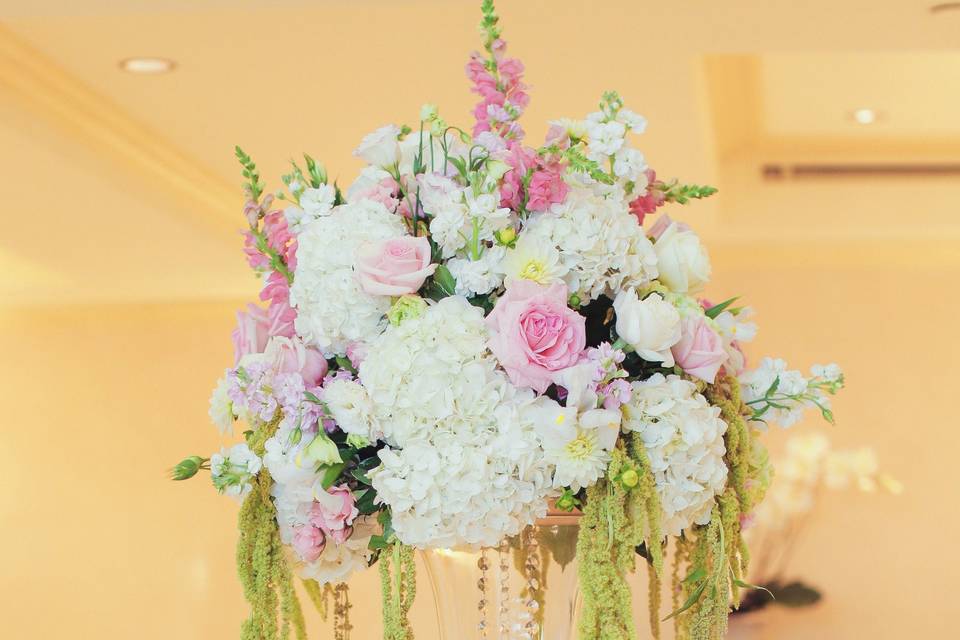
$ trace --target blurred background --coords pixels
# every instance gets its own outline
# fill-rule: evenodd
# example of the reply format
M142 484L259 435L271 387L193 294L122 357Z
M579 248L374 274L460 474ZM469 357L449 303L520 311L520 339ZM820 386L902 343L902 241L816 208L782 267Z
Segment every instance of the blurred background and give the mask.
M415 124L421 103L432 101L449 121L468 125L473 102L462 67L479 41L477 0L0 0L0 349L0 400L8 411L0 428L0 599L6 638L235 638L245 607L233 563L237 505L201 481L174 485L164 471L187 453L208 455L222 444L206 415L208 393L230 360L234 315L259 289L241 254L241 194L232 145L241 144L256 160L272 189L289 158L306 150L348 185L360 165L349 155L364 133L388 122ZM707 295L717 301L737 294L756 309L760 332L749 356L780 355L796 368L836 360L847 372L848 388L835 402L836 427L813 416L793 429L825 432L838 447L869 445L905 490L901 496L847 492L826 494L796 549L791 569L825 594L812 609L769 611L756 639L954 637L955 583L960 564L950 544L960 537L956 464L960 441L952 404L960 378L960 50L960 7L921 0L725 0L499 0L509 50L526 63L533 99L523 121L531 141L541 141L548 119L592 112L602 91L614 87L651 125L638 144L661 177L716 185L721 191L708 201L667 209L706 237L715 272ZM375 570L353 581L355 640L378 637L379 585ZM419 638L428 638L433 604L425 587L413 611ZM329 637L315 613L310 620L316 638ZM769 434L776 452L788 433Z

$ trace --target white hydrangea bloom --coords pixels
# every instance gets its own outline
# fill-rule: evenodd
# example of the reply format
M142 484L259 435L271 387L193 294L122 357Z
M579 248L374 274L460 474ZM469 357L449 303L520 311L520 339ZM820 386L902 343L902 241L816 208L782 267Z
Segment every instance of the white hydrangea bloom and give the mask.
M299 205L287 207L284 211L284 216L291 231L296 234L300 233L306 225L316 219L330 214L333 208L336 197L336 191L334 187L325 183L316 188L307 188L300 194Z
M504 277L500 267L507 249L501 246L494 246L484 250L479 260L472 260L467 257L453 257L445 264L456 280L456 294L468 297L479 294L486 294L491 292L503 283Z
M728 471L723 459L725 448L723 437L728 426L720 417L720 408L711 405L696 389L696 385L675 375L665 377L658 373L645 381L632 383L632 400L623 406L623 430L639 433L649 457L663 509L663 529L665 534L675 536L694 524L707 524L710 519L714 497L723 492Z
M420 318L407 319L397 327L390 327L370 348L378 357L366 359L360 367L360 378L374 404L374 414L389 446L380 451L382 465L369 474L380 499L392 508L394 528L402 541L421 548L495 544L505 536L513 535L545 513L547 496L551 495L552 467L546 462L534 425L523 408L534 402L534 393L511 386L486 349L487 336L481 311L459 296L451 296L430 307Z
M621 288L642 287L658 276L656 254L635 216L630 214L622 200L597 195L588 186L572 185L564 202L552 205L549 211L532 215L521 234L546 239L560 251L562 265L568 270L564 278L572 294L576 293L585 304L605 293L613 297Z
M344 354L349 343L367 341L381 332L385 324L384 316L390 305L390 296L374 296L363 291L353 271L355 251L360 244L406 235L406 230L400 217L392 214L380 203L368 200L337 206L330 215L316 219L307 225L298 237L297 265L290 293L290 304L297 309L296 330L306 343L316 346L327 356Z

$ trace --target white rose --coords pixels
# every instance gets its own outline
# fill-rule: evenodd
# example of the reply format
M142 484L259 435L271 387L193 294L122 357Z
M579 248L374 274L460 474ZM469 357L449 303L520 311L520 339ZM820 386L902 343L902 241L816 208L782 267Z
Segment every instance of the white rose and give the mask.
M386 125L366 135L354 152L354 156L359 157L370 164L384 169L396 167L401 159L401 151L398 140L400 129L394 125Z
M690 230L681 228L676 222L671 222L665 231L659 236L654 244L654 250L658 257L659 280L675 293L695 293L701 290L711 276L711 267L709 257L697 234Z
M641 301L633 289L619 291L613 305L616 315L616 329L618 336L632 346L640 357L651 362L661 362L667 367L674 367L674 359L670 348L681 339L681 319L677 309L655 292Z

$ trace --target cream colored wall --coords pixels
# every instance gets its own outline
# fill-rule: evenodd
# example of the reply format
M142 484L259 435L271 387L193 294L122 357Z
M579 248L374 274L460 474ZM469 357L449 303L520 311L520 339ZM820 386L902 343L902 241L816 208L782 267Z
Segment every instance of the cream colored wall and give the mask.
M206 419L206 399L212 384L230 360L229 333L237 303L15 310L0 311L0 348L6 364L0 371L0 404L6 411L0 437L0 548L4 549L0 583L4 637L23 639L74 638L202 639L235 637L244 608L233 565L235 503L214 493L205 478L178 484L165 480L164 470L185 454L212 452L219 438ZM780 267L775 262L749 267L747 258L715 253L714 298L741 293L757 310L762 332L750 353L782 355L798 367L835 358L848 371L849 387L836 402L837 427L811 423L796 428L821 428L839 444L873 444L884 466L907 486L903 497L830 495L799 551L797 567L827 594L821 606L811 611L778 613L763 639L948 637L954 580L960 567L950 544L960 537L955 466L960 444L953 403L960 378L960 348L955 329L960 309L956 269ZM374 570L354 582L356 639L377 638L378 581ZM433 614L428 590L422 582L414 618L424 640ZM313 614L315 637L327 636Z

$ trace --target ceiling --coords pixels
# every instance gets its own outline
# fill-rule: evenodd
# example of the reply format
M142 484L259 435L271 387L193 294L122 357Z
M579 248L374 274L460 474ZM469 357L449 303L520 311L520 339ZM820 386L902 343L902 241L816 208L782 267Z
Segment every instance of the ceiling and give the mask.
M287 159L305 150L326 163L332 175L347 183L359 166L349 153L363 134L389 121L413 122L422 102L435 102L448 119L465 123L472 101L461 69L476 41L477 1L140 0L0 0L0 170L3 174L5 231L0 237L0 300L14 305L249 297L256 289L239 253L240 190L231 148L238 143L254 156L268 180L282 172ZM590 112L603 89L615 88L652 123L640 144L661 175L719 184L722 194L688 213L731 259L761 261L762 252L741 252L743 246L776 246L775 258L809 259L811 250L829 260L887 260L876 252L914 247L921 259L954 260L960 237L957 179L817 181L770 186L758 178L757 165L772 159L960 159L960 51L960 13L932 16L923 2L697 0L693 2L499 1L510 49L526 63L534 97L524 120L533 139L542 137L547 119ZM118 70L118 60L135 55L166 56L179 64L171 74L138 77ZM853 123L849 112L859 107L877 108L882 118L868 128Z

